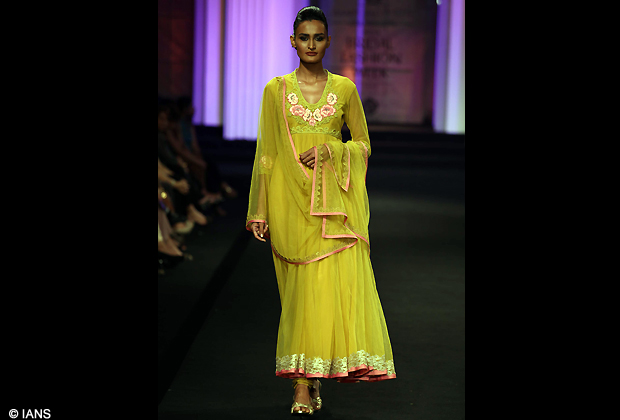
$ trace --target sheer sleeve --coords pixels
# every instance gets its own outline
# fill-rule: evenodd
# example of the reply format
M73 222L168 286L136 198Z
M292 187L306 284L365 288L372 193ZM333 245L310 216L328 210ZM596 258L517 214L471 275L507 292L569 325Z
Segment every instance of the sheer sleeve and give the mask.
M352 138L352 142L358 146L365 157L367 165L367 158L371 155L371 150L367 125L365 115L359 94L356 87L354 89L345 105L344 115L345 121L350 130Z
M253 168L249 198L248 210L246 220L246 229L251 230L249 225L253 222L269 222L268 207L269 189L274 163L277 155L276 142L276 138L278 130L277 108L275 78L266 85L263 93L259 117L259 124L256 145L256 150Z

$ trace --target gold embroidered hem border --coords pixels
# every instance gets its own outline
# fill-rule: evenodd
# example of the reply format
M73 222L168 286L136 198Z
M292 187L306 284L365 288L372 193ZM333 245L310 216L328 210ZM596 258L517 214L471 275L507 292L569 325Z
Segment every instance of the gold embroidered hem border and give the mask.
M364 365L378 371L387 371L387 375L394 375L395 371L393 359L385 361L385 355L380 356L376 355L372 356L364 350L360 350L347 357L330 359L322 359L318 357L310 359L306 359L304 354L298 354L288 355L280 358L276 357L276 373L283 371L294 371L298 369L302 370L307 374L319 374L328 377L333 377L339 374L345 374L354 368Z

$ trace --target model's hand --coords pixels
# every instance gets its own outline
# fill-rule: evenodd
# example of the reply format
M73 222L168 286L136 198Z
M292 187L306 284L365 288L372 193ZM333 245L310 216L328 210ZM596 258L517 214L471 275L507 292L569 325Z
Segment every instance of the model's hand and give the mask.
M300 154L300 161L305 165L312 169L314 169L315 164L314 153L314 148L311 148L305 152Z
M267 232L268 228L268 224L261 222L253 222L251 225L251 229L254 236L257 240L264 242L267 240L263 238L264 234Z

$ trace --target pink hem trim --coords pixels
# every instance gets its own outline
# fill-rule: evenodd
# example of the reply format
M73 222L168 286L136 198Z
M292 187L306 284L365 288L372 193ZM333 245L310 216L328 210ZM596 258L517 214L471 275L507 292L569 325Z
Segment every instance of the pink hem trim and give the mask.
M325 232L327 216L323 216L322 231L322 236L325 238L356 238L356 236L354 235L345 234L335 235L327 235ZM347 216L345 214L345 220L343 223L347 228L346 223Z
M293 140L290 131L287 118L286 116L285 101L286 84L284 76L282 76L283 92L283 100L282 105L283 115L287 130L287 133L293 150L295 161L298 163L308 179L311 178L310 177L305 168L303 164L297 159L297 155Z
M309 378L320 378L335 379L339 382L346 383L353 383L363 381L372 382L396 378L396 373L387 375L387 370L377 371L373 367L362 364L360 366L348 369L346 373L327 374L327 375L318 373L312 374L306 374L304 369L300 368L277 371L275 372L276 376L289 379L304 377Z

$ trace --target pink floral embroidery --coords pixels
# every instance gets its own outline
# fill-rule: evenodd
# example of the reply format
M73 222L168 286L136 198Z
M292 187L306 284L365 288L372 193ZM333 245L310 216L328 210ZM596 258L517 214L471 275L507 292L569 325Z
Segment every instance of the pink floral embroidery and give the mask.
M292 114L296 116L303 116L306 110L300 105L293 105L289 110L291 113Z
M295 93L290 93L287 97L288 101L293 105L296 105L298 102L298 98Z
M333 93L329 93L327 96L327 102L329 103L324 105L320 108L318 108L313 111L305 108L302 105L298 104L299 98L294 92L287 95L289 103L293 105L289 109L292 115L300 117L310 125L314 127L318 122L322 121L323 118L331 116L335 114L336 110L334 106L338 99L337 95Z
M335 111L335 108L331 106L326 104L320 110L321 115L324 117L334 115Z

